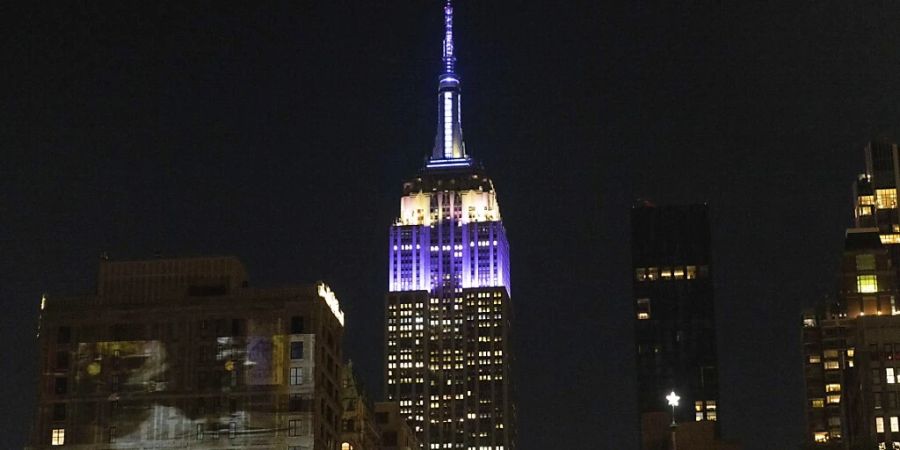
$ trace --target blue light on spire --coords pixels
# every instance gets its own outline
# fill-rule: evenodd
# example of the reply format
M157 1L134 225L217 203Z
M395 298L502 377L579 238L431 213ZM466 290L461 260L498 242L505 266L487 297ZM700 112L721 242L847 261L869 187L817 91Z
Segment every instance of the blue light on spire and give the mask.
M462 163L468 164L470 160L466 154L462 135L460 103L460 81L455 71L456 58L453 31L453 8L450 0L444 4L444 33L442 59L443 63L443 70L439 78L438 122L435 143L431 158L427 166L431 168L442 167L458 166Z

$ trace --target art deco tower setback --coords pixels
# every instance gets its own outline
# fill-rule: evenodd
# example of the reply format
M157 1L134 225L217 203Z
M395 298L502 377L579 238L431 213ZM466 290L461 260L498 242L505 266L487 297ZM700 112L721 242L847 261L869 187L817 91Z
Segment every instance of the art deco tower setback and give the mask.
M510 450L515 448L515 408L512 396L514 389L511 378L511 331L512 307L510 299L509 248L493 184L483 169L468 156L463 139L460 114L460 78L456 75L453 36L453 9L448 0L444 8L443 70L439 78L437 135L431 156L418 175L404 182L400 206L400 215L390 230L388 284L385 314L385 391L389 400L397 401L427 450L437 448Z

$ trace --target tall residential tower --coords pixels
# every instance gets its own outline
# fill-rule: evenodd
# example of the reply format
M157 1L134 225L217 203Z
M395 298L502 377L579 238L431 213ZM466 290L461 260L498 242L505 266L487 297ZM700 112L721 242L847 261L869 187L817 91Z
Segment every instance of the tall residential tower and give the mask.
M511 373L511 318L508 244L493 184L482 167L468 156L463 140L460 113L460 79L455 70L453 31L453 9L449 0L444 7L443 69L438 82L438 123L433 153L419 174L403 183L399 217L390 229L388 291L385 312L385 389L388 400L399 401L402 414L408 418L426 449L515 450L515 411Z

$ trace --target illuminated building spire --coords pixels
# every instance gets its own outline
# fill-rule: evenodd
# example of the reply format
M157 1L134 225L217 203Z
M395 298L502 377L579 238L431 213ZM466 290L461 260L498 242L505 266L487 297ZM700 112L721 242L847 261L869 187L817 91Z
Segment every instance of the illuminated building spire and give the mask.
M438 102L439 110L437 130L434 149L428 167L468 165L470 160L466 155L461 126L460 95L460 81L455 72L455 64L456 60L453 36L453 9L451 0L447 0L444 9L444 23L445 27L443 45L443 70L439 78Z

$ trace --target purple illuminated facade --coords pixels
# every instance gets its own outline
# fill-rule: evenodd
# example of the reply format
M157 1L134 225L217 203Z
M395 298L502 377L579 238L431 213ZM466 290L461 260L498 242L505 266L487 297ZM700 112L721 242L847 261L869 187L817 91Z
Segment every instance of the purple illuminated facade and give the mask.
M407 417L427 449L438 448L508 450L515 449L515 408L513 398L511 339L512 305L510 299L509 248L493 184L483 169L467 155L463 139L460 115L460 79L455 72L453 36L453 9L449 2L444 7L443 73L439 77L437 131L432 155L418 175L404 183L399 216L390 230L388 287L385 312L385 389L388 399L400 403L401 413Z

